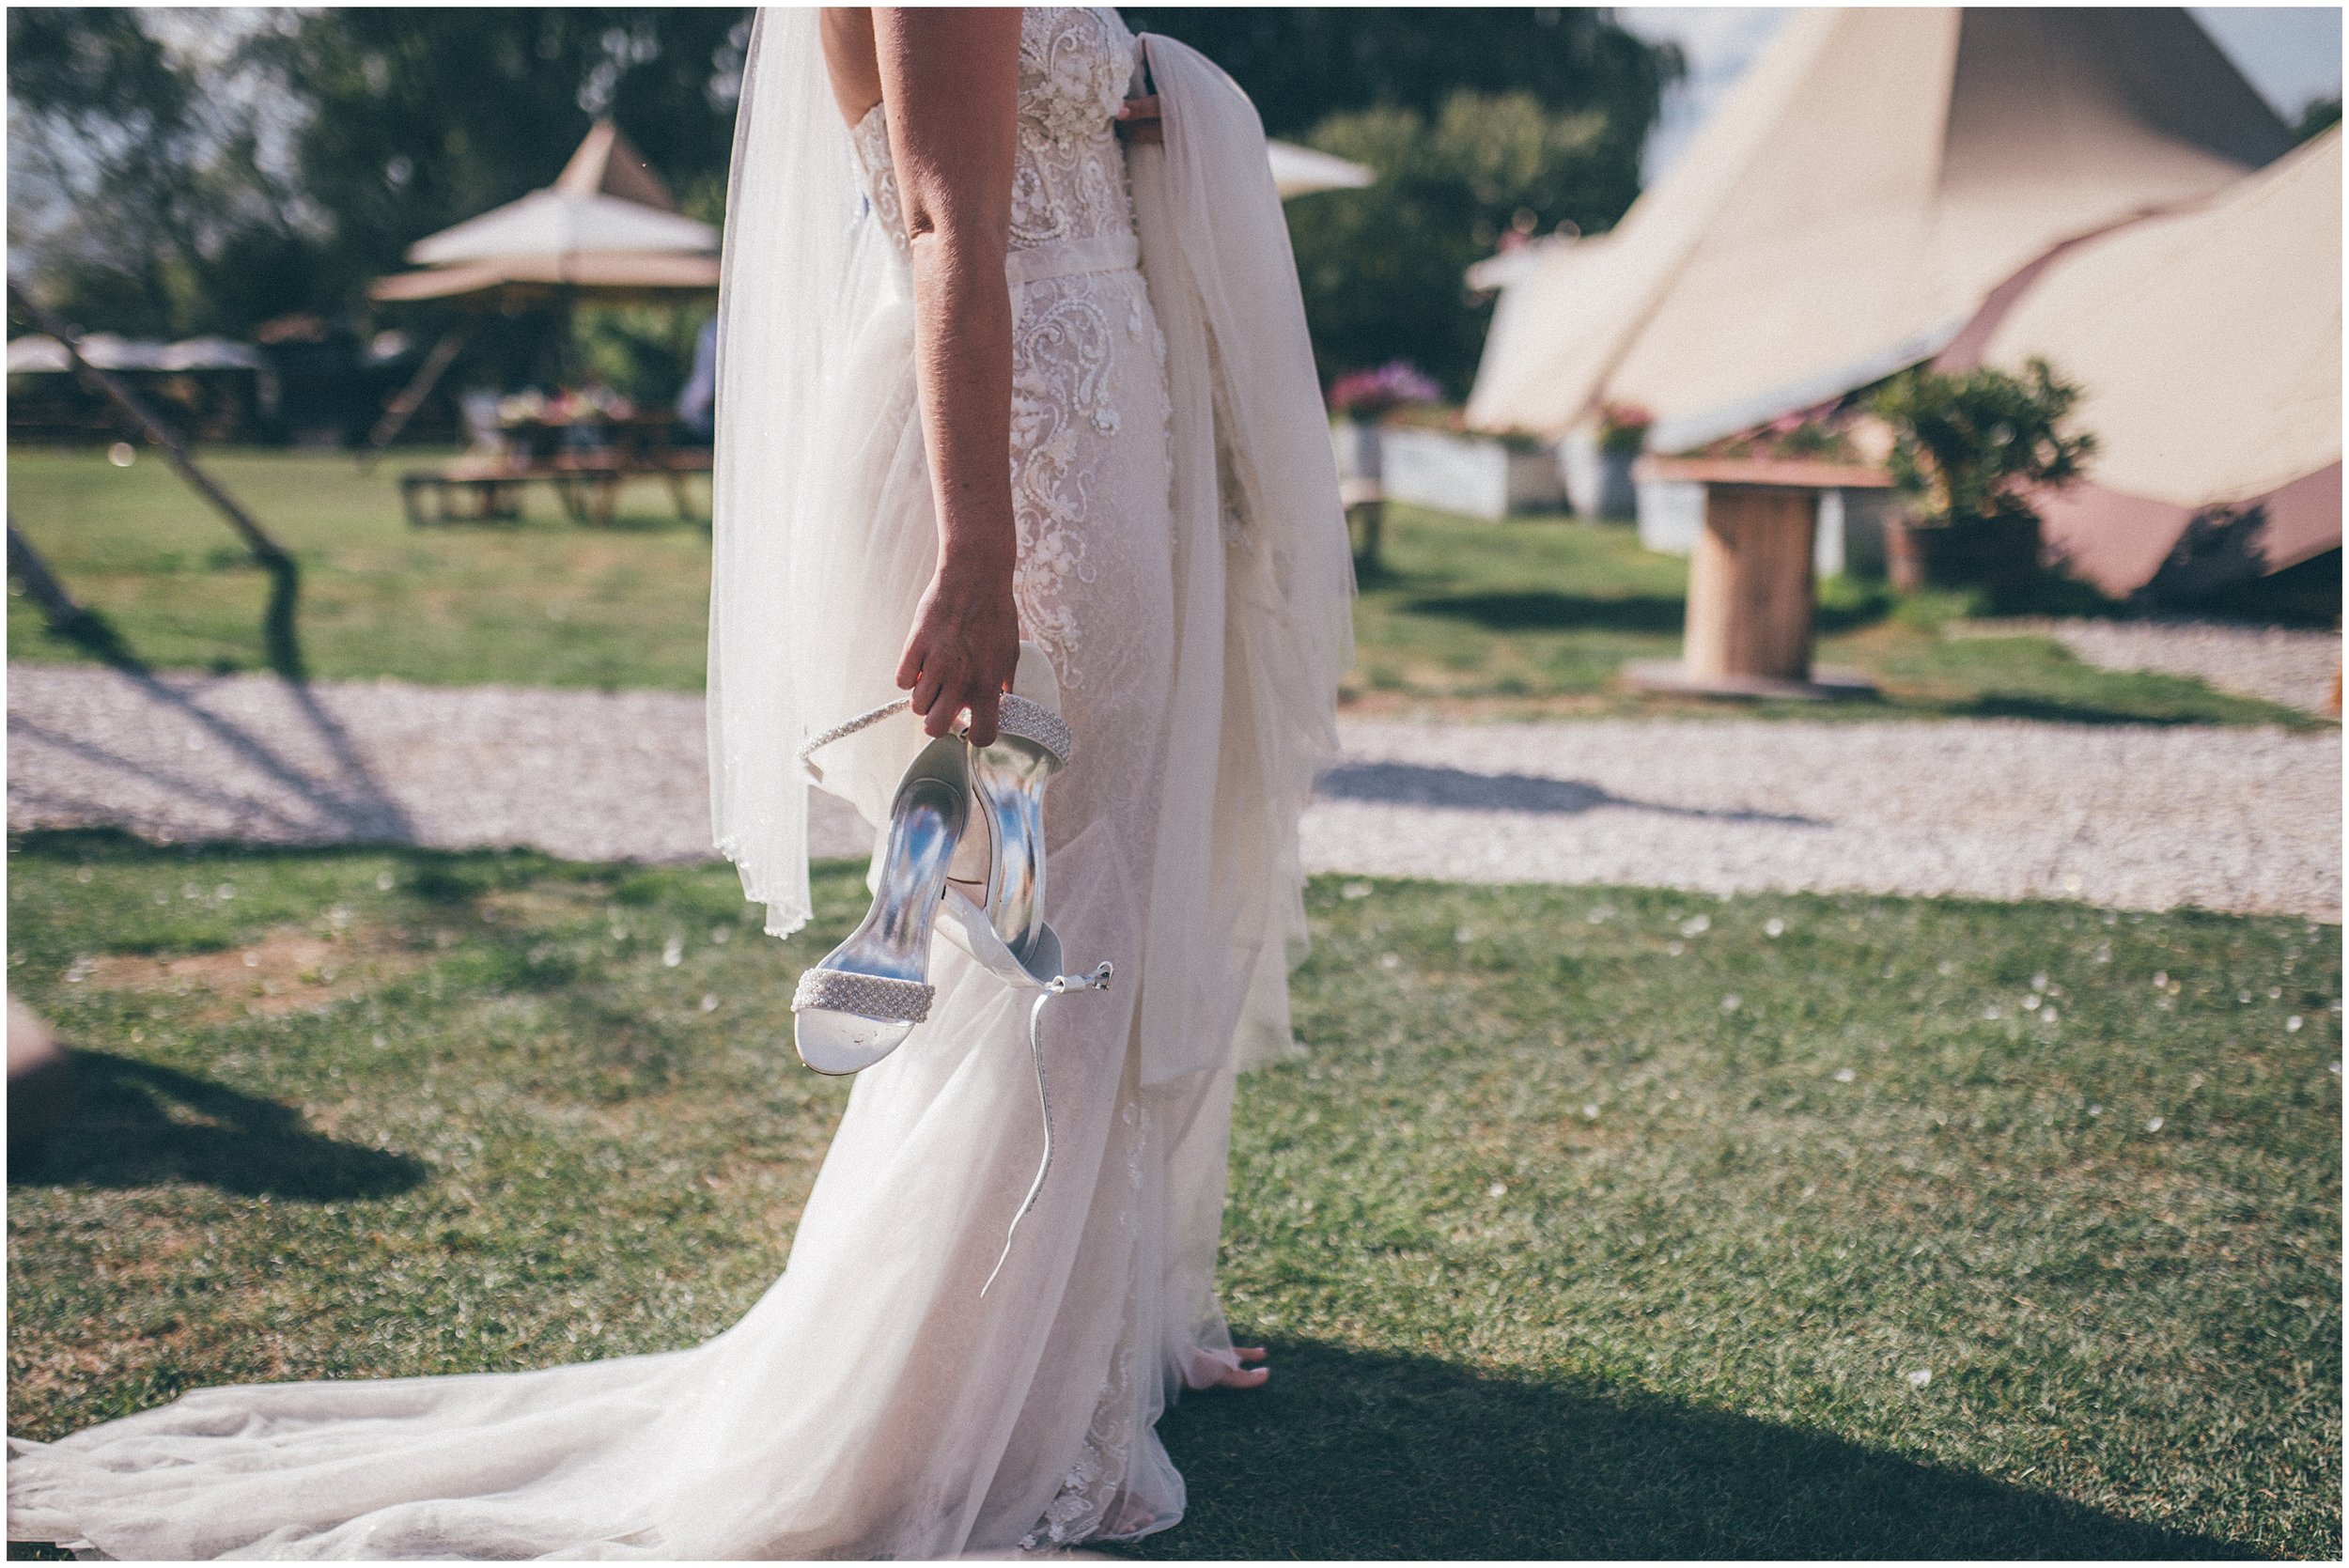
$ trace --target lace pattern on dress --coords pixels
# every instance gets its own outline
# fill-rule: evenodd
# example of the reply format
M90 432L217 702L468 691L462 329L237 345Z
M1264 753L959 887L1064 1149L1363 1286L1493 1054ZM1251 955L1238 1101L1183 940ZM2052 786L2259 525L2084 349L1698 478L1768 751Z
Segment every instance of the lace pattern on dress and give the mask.
M1030 8L1024 12L1020 46L1018 146L1012 192L1011 243L1016 248L1130 231L1132 224L1123 154L1111 125L1131 74L1132 38L1112 9L1082 8Z
M1167 349L1141 274L1132 265L1095 266L1069 251L1056 264L1030 270L1030 280L1014 284L1011 479L1019 556L1014 584L1023 634L1044 645L1069 704L1107 712L1120 691L1148 689L1132 665L1162 654L1164 634L1136 624L1122 578L1135 567L1111 500L1122 442L1150 442L1161 449L1161 474L1172 471L1173 434L1165 378ZM1132 237L1135 221L1124 154L1112 119L1131 78L1133 39L1113 10L1029 7L1022 17L1010 247L1017 254ZM1164 1521L1128 1516L1140 1506L1128 1497L1157 1364L1154 1337L1134 1320L1140 1307L1129 1292L1125 1324L1086 1430L1051 1501L1024 1544L1031 1549L1140 1534ZM899 256L906 255L903 207L890 153L885 110L876 106L851 138L876 220L887 225ZM1117 1228L1121 1245L1136 1246L1148 1118L1131 1099L1121 1110L1126 1165ZM1054 788L1061 801L1084 782L1075 771ZM1135 372L1146 365L1148 394Z
M1121 344L1142 346L1162 368L1166 349L1138 272L1129 268L1046 277L1014 287L1012 489L1019 551L1014 588L1024 635L1043 644L1065 688L1085 684L1088 661L1078 651L1088 633L1076 606L1096 601L1094 567L1086 561L1086 521L1097 503L1094 481L1122 427L1113 390ZM1132 38L1112 9L1029 7L1022 21L1010 244L1014 252L1133 234L1132 195L1112 118L1131 76ZM901 255L906 247L902 202L889 148L885 108L877 104L851 136L874 211ZM1171 412L1161 407L1161 439L1172 447Z
M1119 1518L1112 1512L1127 1488L1134 1445L1142 1432L1137 1421L1142 1394L1134 1380L1138 1326L1129 1296L1127 1321L1119 1336L1105 1382L1075 1462L1064 1476L1057 1494L1035 1527L1019 1544L1024 1551L1038 1551L1096 1539L1128 1539L1143 1533L1158 1522L1153 1519ZM1131 1248L1136 1236L1147 1135L1145 1119L1132 1097L1121 1108L1121 1129L1127 1151L1126 1183L1118 1218L1119 1241Z

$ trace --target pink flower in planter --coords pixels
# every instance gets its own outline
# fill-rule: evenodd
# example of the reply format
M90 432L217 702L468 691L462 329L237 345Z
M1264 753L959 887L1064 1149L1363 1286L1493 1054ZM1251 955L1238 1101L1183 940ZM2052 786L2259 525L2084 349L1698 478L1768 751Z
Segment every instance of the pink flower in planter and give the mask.
M1438 382L1405 361L1397 360L1373 370L1354 372L1336 380L1330 387L1328 399L1331 411L1359 419L1375 418L1402 404L1440 402L1444 392Z

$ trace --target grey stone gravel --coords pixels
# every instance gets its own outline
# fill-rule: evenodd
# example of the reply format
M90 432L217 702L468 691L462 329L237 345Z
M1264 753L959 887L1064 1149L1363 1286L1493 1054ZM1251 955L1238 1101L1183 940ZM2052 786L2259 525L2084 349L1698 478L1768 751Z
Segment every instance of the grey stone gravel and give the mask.
M8 805L10 829L114 825L160 841L231 840L290 844L391 841L454 849L524 845L569 859L686 862L710 857L702 698L681 693L321 682L301 689L264 675L132 677L100 669L9 665ZM821 796L810 837L819 855L863 854L867 836L852 813Z
M1465 880L1630 883L1724 893L1768 889L2073 898L2130 908L2181 905L2340 918L2341 736L2263 730L2046 725L2014 722L1846 723L1612 720L1526 725L1345 721L1346 760L1327 776L1303 828L1311 869ZM686 694L321 682L299 691L265 675L130 677L103 669L9 666L8 820L11 829L115 825L158 841L390 842L455 848L520 845L575 859L685 862L709 858L701 699ZM818 856L863 854L870 835L845 807L817 795L812 837Z
M2186 620L2114 621L2041 618L1958 623L1950 629L1958 636L1995 635L2009 631L2031 631L2054 637L2085 661L2108 669L2153 671L2198 677L2208 684L2315 713L2327 712L2341 658L2342 641L2339 632Z
M2035 724L2020 721L1859 723L1609 720L1529 726L1352 722L1344 729L1348 760L1326 777L1304 827L1304 852L1312 868L1465 880L1636 883L1722 893L1767 889L2080 899L2108 907L2157 908L2191 903L2217 909L2339 916L2341 886L2341 736L2263 730Z

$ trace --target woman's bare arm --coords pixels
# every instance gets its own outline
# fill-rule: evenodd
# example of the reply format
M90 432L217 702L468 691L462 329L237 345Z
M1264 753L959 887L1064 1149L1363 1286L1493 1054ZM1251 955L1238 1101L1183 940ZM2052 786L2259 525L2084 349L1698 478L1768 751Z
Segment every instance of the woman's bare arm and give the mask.
M883 92L876 54L873 15L870 7L825 7L820 11L819 34L831 85L845 120L852 129L874 105L881 101Z
M1012 585L1018 552L1010 488L1011 307L1005 272L1016 130L1019 8L873 8L874 41L911 257L918 387L939 522L939 559L895 675L931 736L942 735L968 706L973 744L991 744L996 733L999 697L1017 663L1019 628Z

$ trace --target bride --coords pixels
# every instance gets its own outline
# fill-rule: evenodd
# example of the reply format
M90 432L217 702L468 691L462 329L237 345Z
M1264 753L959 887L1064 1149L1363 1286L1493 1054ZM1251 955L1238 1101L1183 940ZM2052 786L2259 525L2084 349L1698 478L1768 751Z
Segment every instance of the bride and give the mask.
M1315 771L1333 752L1332 692L1349 656L1347 546L1291 259L1254 111L1226 76L1171 39L1134 39L1111 9L772 11L754 24L738 121L723 293L709 706L718 840L780 937L808 917L802 744L898 694L911 708L825 751L820 780L882 828L907 760L958 722L986 746L1022 638L1044 649L1075 745L1046 802L1050 914L1074 969L1112 962L1113 987L1057 997L1040 1015L1053 1162L1006 1250L1042 1148L1025 993L944 941L928 955L929 1016L857 1082L777 1283L732 1329L687 1350L513 1374L211 1389L48 1445L11 1440L8 1534L124 1557L923 1558L1138 1537L1178 1521L1185 1489L1153 1426L1179 1389L1261 1383L1261 1352L1234 1349L1212 1288L1236 1075L1289 1047L1285 973L1303 949L1296 819Z

